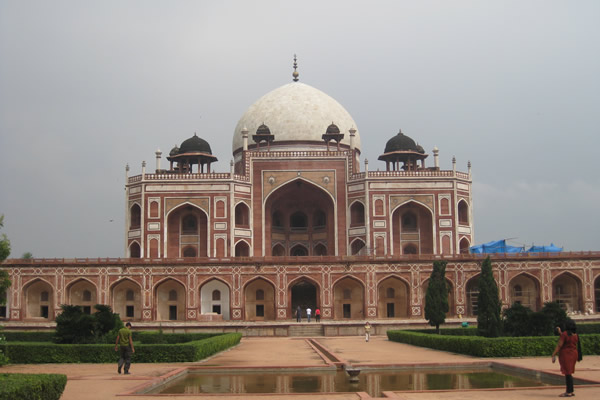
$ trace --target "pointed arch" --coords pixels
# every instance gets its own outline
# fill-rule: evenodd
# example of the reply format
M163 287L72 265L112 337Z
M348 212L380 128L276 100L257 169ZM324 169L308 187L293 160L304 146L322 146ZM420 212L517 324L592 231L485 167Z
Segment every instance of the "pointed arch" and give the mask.
M309 255L309 251L307 247L303 244L300 243L293 245L291 249L290 250L290 256L297 257L302 257L307 256Z
M351 243L350 247L351 253L351 255L361 255L366 252L366 246L364 241L360 238L355 238Z
M242 239L236 242L235 247L235 257L249 257L250 255L250 246L249 244L246 240Z
M208 225L209 215L204 209L193 203L186 201L170 210L165 214L165 257L173 257L180 258L185 256L183 252L187 249L188 256L190 256L193 248L195 252L195 257L203 258L208 257L210 248L208 233Z
M216 277L213 277L201 283L199 288L200 298L200 314L217 314L222 316L223 320L230 320L230 297L231 289L229 284L223 280ZM218 296L214 295L217 291Z
M583 309L583 303L582 280L576 275L568 271L563 271L552 279L552 297L553 301L557 301L567 312L581 312Z
M356 200L351 203L350 208L350 226L352 227L365 226L365 206L363 202L359 200Z
M508 294L509 298L508 301L510 305L517 303L529 308L534 311L537 311L541 309L541 287L539 279L535 276L526 272L522 272L510 279L508 286Z
M378 299L378 318L408 318L410 315L409 311L410 301L410 286L408 282L402 278L394 274L392 274L380 280L377 285Z
M95 283L84 277L80 277L66 285L67 303L68 304L80 306L85 313L91 314L95 305L101 303L98 299L98 291Z
M259 276L247 282L244 286L244 300L245 320L251 320L266 321L275 319L275 285L269 280L261 276ZM257 295L262 291L262 296Z
M459 253L462 254L469 254L470 252L470 247L471 247L469 239L465 237L463 237L459 242Z
M477 316L478 312L478 302L479 288L478 283L481 273L478 273L472 277L468 279L465 285L466 303L465 315L468 316L473 317Z
M366 317L364 300L365 296L365 286L360 280L353 276L349 275L344 275L333 282L334 316L335 319L363 319Z
M135 202L130 206L129 210L130 214L129 223L129 230L141 229L141 207L139 203Z
M404 202L396 206L392 211L390 224L392 228L390 233L392 246L392 253L397 255L406 254L403 250L413 251L417 254L435 254L436 248L436 244L434 240L436 230L434 222L434 215L430 207L416 200L412 199ZM410 243L415 247L405 247Z
M245 202L241 201L236 204L235 209L235 226L242 228L250 228L250 210L248 206Z
M466 200L462 199L457 203L458 221L459 225L469 225L470 223L469 212L469 206Z
M55 290L52 284L44 279L38 277L26 283L23 288L23 304L25 304L25 319L35 319L54 320L54 296Z
M129 257L132 258L141 258L141 248L140 244L137 240L133 240L130 244L128 248L129 250Z
M287 287L289 308L288 309L288 315L293 317L296 313L297 307L300 307L303 315L305 315L306 309L309 308L314 311L319 306L321 289L320 283L306 275L302 275L295 278L289 282Z
M111 306L114 312L120 315L120 319L129 321L142 319L142 286L134 280L127 277L125 277L116 281L110 286L111 300Z
M154 306L157 314L155 318L159 321L185 321L186 301L186 286L179 280L173 277L165 277L165 278L156 283L154 287L155 298ZM171 294L173 289L177 295L175 300Z

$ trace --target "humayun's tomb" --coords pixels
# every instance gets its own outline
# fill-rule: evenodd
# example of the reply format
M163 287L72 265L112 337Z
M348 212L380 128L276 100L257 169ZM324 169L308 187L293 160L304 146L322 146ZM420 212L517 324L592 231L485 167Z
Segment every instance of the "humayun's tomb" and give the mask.
M233 133L233 159L225 172L214 172L213 163L217 161L208 142L195 134L170 151L165 161L157 150L155 170L142 163L141 174L126 174L124 259L10 259L5 262L12 284L0 315L6 326L51 326L62 304L81 305L88 313L96 303L108 304L124 319L141 325L201 327L206 324L260 321L291 322L297 306L320 308L324 322L423 320L424 298L434 260L446 259L450 309L448 317L473 317L477 311L477 281L483 256L469 253L474 237L471 167L459 172L453 158L451 171L439 169L439 149L433 148L432 159L418 143L400 131L388 140L379 158L382 171L372 169L366 159L361 163L361 135L352 117L334 98L300 81L295 67L293 81L270 92L253 103L241 117ZM518 302L537 310L547 301L558 300L569 312L591 317L600 311L600 252L550 254L527 253L492 255L493 266L504 306Z

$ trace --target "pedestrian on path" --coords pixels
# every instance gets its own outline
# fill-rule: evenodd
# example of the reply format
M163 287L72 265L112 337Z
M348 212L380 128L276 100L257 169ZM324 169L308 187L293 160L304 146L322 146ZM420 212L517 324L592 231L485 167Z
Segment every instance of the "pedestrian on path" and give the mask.
M132 326L130 322L127 322L125 327L119 330L116 340L115 347L115 351L118 351L120 345L120 357L118 363L118 373L121 374L122 367L124 366L124 374L129 374L129 372L131 361L131 356L135 351L132 339L132 334L130 330Z
M315 313L315 318L317 323L321 322L320 321L320 309L318 308L316 308Z
M296 311L296 316L297 322L301 322L301 317L302 311L300 305L298 305Z
M311 315L312 310L311 309L309 306L306 310L307 315L307 319L308 323L310 323Z
M370 325L368 321L367 321L364 327L365 333L365 341L368 342L369 342L370 336L371 325Z
M580 344L578 347L578 336L576 333L576 326L574 321L569 319L566 323L565 331L561 333L559 341L552 355L552 363L555 363L557 353L559 356L559 362L562 374L565 375L566 383L566 392L560 395L559 397L575 397L573 383L573 374L575 370L575 363L581 360L579 352Z

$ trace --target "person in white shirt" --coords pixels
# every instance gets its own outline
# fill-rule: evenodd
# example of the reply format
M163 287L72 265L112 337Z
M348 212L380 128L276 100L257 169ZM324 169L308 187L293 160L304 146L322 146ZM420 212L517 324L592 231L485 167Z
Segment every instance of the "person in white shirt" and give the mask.
M309 306L306 310L307 317L307 321L310 322L311 316L311 311L312 311L310 307Z

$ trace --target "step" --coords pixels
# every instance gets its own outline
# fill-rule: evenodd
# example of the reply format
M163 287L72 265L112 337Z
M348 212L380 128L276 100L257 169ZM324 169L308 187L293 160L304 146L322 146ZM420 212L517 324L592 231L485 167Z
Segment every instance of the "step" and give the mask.
M323 336L324 332L323 326L320 324L310 324L306 324L290 325L288 331L288 336L300 337L304 337Z

